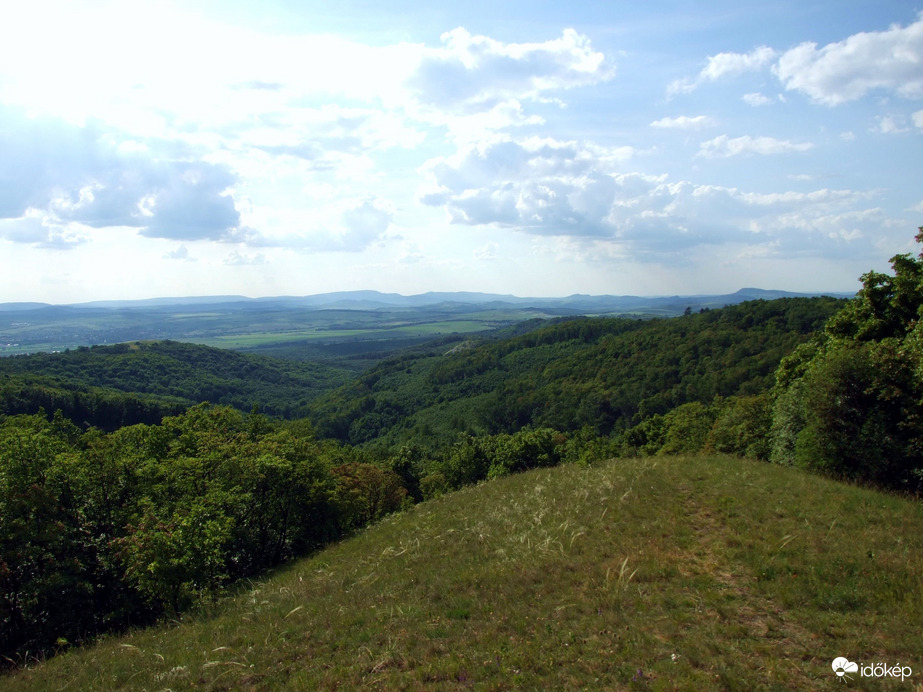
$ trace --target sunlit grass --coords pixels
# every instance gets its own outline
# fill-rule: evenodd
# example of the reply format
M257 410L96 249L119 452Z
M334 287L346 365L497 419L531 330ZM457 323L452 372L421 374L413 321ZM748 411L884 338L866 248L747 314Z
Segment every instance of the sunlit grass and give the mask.
M923 505L772 466L724 457L614 461L593 468L563 467L504 478L425 503L246 588L243 593L182 622L103 641L98 646L67 654L0 682L11 689L510 689L813 689L838 683L830 665L833 658L911 665L917 683L923 682ZM888 683L854 678L850 689L888 689Z

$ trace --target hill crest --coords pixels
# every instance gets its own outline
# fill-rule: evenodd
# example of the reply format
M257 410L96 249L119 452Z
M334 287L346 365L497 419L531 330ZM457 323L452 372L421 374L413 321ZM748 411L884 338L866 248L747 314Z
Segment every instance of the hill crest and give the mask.
M468 488L390 517L357 536L290 565L209 611L167 625L104 639L96 646L66 654L4 680L11 689L144 689L194 686L206 689L464 688L519 689L812 689L836 683L830 662L847 651L853 660L911 664L916 678L923 635L907 624L920 621L923 566L923 517L918 503L767 464L723 457L678 458L612 461L591 467L568 466L529 472Z

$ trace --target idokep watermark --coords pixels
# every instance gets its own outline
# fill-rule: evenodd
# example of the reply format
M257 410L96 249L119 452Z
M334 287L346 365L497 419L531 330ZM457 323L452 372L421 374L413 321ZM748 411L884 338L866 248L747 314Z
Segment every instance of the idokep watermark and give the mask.
M894 678L903 681L912 675L912 669L908 666L904 666L900 664L892 665L880 662L872 664L861 664L849 661L846 657L836 657L831 664L836 676L842 680L851 679L850 673L857 674L862 677L879 678Z

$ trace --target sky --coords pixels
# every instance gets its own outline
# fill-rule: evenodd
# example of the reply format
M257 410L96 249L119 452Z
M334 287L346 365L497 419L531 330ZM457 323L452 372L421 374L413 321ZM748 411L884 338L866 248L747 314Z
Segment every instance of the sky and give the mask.
M39 301L62 304L94 300L206 295L280 296L369 289L408 295L433 291L478 291L522 296L719 294L747 287L807 292L857 291L865 271L888 271L892 255L919 251L913 237L923 221L923 1L779 0L769 3L661 1L409 0L117 1L4 1L0 34L0 302Z

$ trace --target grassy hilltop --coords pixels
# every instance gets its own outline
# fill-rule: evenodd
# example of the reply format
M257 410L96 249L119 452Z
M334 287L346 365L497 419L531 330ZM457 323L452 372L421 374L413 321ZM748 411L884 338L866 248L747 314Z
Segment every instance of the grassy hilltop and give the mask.
M840 655L859 662L911 665L915 675L903 683L852 676L849 689L906 689L923 679L923 504L832 481L792 469L727 457L674 457L611 461L594 467L567 465L502 478L419 504L307 559L294 562L216 606L175 623L104 640L3 679L10 690L270 689L827 689L838 683L830 663Z

